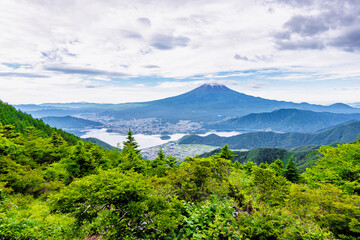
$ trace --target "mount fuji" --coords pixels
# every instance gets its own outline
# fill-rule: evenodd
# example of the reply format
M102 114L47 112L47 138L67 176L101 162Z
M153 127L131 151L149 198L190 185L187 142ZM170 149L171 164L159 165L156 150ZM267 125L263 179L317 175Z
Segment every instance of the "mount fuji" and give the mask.
M345 104L334 104L329 106L317 105L306 103L297 103L282 101L271 100L248 95L232 90L224 85L213 83L204 84L190 91L180 95L159 100L141 103L136 107L118 111L110 111L104 112L104 114L123 119L155 117L170 120L188 120L209 122L231 117L238 117L253 113L269 112L281 109L292 109L309 110L317 112L348 113L359 113L360 109L353 108Z

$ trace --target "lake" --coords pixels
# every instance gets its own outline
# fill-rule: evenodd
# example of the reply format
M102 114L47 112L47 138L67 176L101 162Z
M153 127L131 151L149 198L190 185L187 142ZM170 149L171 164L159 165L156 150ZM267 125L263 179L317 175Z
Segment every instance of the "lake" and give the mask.
M88 138L90 137L97 138L115 147L119 144L122 149L122 142L126 140L127 135L124 135L119 133L107 132L106 127L101 129L93 129L89 130L80 137L83 138ZM152 147L159 145L164 144L168 142L178 140L188 134L177 134L167 135L171 137L167 140L160 139L161 135L153 135L135 134L133 135L136 141L139 145L141 149ZM225 137L228 137L244 133L242 132L230 131L232 132L210 132L203 134L197 134L200 136L206 136L210 134L214 134Z

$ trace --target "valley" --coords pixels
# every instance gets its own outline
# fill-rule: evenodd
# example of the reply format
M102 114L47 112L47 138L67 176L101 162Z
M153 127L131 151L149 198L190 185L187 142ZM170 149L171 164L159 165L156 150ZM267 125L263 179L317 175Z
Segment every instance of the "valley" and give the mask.
M157 152L161 147L168 155L172 155L183 161L186 156L194 156L198 154L202 154L229 143L230 149L254 149L264 147L281 147L287 149L304 145L315 144L329 145L335 142L347 142L354 141L357 136L356 132L360 132L357 122L350 122L360 120L360 109L341 103L325 106L306 103L297 103L271 100L247 95L232 90L221 84L209 83L200 86L189 92L176 96L155 101L136 103L108 104L86 103L64 103L17 105L18 109L42 118L45 123L72 133L83 138L98 139L112 146L121 148L129 128L135 134L134 136L143 152L144 157L150 159L156 157Z

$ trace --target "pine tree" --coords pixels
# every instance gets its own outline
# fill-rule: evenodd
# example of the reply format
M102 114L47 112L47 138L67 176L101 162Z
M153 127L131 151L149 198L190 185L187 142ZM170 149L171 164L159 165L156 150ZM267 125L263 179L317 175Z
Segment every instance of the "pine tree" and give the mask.
M165 166L166 162L165 157L166 159L166 156L161 147L158 152L158 154L157 158L156 158L150 163L153 168L155 168L161 166Z
M176 160L176 158L170 155L171 156L167 156L165 160L168 167L173 168L175 168L177 163L180 161Z
M160 150L158 152L158 157L157 158L162 161L165 161L165 158L166 156L163 150L162 149L161 147Z
M284 174L284 165L282 161L278 158L276 161L270 164L270 168L274 170L277 176L283 176Z
M124 147L123 150L123 151L127 151L130 147L131 148L136 152L136 154L140 156L140 152L142 152L138 149L139 147L138 143L136 142L134 136L133 138L133 134L130 128L129 129L127 136L126 141L123 142Z
M221 150L219 156L220 157L226 159L231 160L234 158L234 154L233 156L231 149L230 151L229 147L227 143Z
M285 168L284 172L284 176L290 181L295 183L299 181L300 177L300 173L299 175L297 167L293 160L293 157L290 157L289 161Z

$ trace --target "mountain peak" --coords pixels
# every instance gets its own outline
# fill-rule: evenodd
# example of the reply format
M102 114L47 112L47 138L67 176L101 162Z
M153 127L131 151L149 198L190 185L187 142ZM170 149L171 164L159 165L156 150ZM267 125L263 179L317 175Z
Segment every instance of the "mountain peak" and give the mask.
M210 87L214 88L218 87L222 88L226 87L225 88L227 87L225 85L214 82L209 82L211 83L205 83L200 86L201 87Z
M342 103L334 103L336 104L329 105L329 107L334 108L341 108L352 109L352 107L346 104Z
M193 90L193 91L198 92L222 92L233 91L224 85L214 82L208 82L210 83L205 83Z

